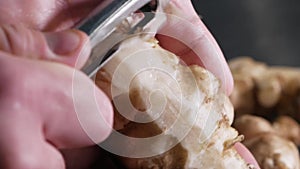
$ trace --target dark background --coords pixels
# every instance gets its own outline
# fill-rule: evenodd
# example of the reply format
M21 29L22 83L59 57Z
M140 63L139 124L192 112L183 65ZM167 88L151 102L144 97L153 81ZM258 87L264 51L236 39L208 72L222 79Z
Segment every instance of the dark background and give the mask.
M201 16L203 21L211 32L219 44L226 58L229 59L239 56L250 56L258 60L266 62L273 65L281 65L296 66L300 67L300 0L192 0L197 11Z

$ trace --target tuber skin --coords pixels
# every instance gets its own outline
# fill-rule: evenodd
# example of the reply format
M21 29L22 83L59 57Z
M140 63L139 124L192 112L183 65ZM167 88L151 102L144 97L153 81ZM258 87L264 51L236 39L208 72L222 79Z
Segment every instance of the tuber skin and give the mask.
M254 88L254 84L253 80L251 76L243 75L235 75L234 78L234 82L235 86L233 91L230 96L230 99L236 111L240 112L242 113L237 114L238 116L242 114L252 114L250 113L254 112L255 102L254 91L253 93Z
M258 116L252 115L243 115L235 119L233 126L237 129L240 134L244 135L245 139L246 140L251 139L254 137L256 137L261 134L268 133L273 133L279 135L279 136L289 140L296 144L298 147L300 144L300 126L297 121L296 121L292 118L288 116L280 116L271 124L270 122L263 118Z
M251 152L252 152L256 159L262 169L299 169L300 166L298 150L296 146L290 141L279 136L273 133L265 133L267 134L262 134L249 140L246 140L244 143Z
M276 119L273 123L273 127L277 134L282 137L287 139L293 142L297 145L299 146L300 144L300 127L298 123L295 120L288 116L280 116L280 117Z
M254 78L261 76L263 72L265 72L267 69L267 65L261 62L257 62L251 58L249 57L243 56L230 61L229 64L231 70L233 75L239 74L243 74L243 75L247 74ZM252 71L249 71L250 70Z
M252 115L244 115L237 118L234 123L234 127L239 131L239 133L244 135L245 137L244 143L246 146L253 154L262 169L299 169L299 157L298 150L295 144L299 143L300 129L298 123L290 117L286 116L281 116L274 121L273 124L261 117Z
M256 78L255 77L255 82L257 91L256 95L258 103L264 107L269 108L275 106L278 102L280 98L282 90L282 88L279 79L276 75L274 76L273 76L268 73L264 74L261 75Z
M228 62L233 75L234 81L236 85L230 98L234 106L236 114L236 118L234 124L238 131L245 136L244 144L253 154L262 169L299 169L299 153L296 145L300 146L300 129L299 125L300 117L300 68L269 66L265 64L254 60L249 57L241 57ZM268 120L273 121L272 125ZM259 116L265 117L265 119Z
M244 115L236 119L233 125L238 131L240 134L244 135L245 140L248 140L258 136L258 135L270 132L274 132L272 126L270 122L269 122L265 119L261 117L250 115Z
M239 57L228 62L233 75L234 81L236 85L230 98L234 106L237 117L243 114L252 114L254 111L256 115L260 115L269 118L273 118L278 115L289 115L296 119L299 123L300 119L300 69L291 67L268 66L262 62L256 61L248 57Z

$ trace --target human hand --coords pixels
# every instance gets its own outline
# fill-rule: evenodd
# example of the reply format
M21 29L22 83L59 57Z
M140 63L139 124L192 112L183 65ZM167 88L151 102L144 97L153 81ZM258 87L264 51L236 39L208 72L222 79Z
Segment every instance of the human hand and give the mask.
M0 24L13 24L20 23L35 30L48 31L54 31L63 30L72 27L79 20L90 12L100 1L86 0L77 0L73 1L61 0L48 0L46 1L30 0L20 2L16 0L6 1L0 0ZM167 37L157 36L161 41L162 46L182 56L187 63L197 63L201 65L205 65L206 68L214 73L222 80L224 88L228 95L232 91L233 85L233 81L225 60L218 46L199 18L194 11L189 1L172 0L171 3L176 4L181 9L182 13L181 17L186 18L193 23L198 30L190 30L194 33L188 34L191 36L186 36L187 31L181 31L191 29L182 25L179 27L172 26L171 33L184 39L195 49L195 52L201 56L201 61L196 57L195 53L186 48L187 46L179 42L175 43L172 39L172 46L168 46L169 39ZM46 59L61 62L74 66L75 65L73 61L77 59L76 57L64 58L56 58L50 57ZM49 70L41 70L41 66L36 67L31 65L34 61L26 61L23 67L34 68L40 72L52 72ZM20 59L15 57L13 61L7 61L8 65L15 67L13 63ZM5 61L11 59L8 59L11 55L1 52ZM70 72L69 68L64 67L62 72ZM242 154L247 151L243 148L239 151ZM56 154L57 159L62 159L58 152ZM54 84L58 83L56 78L52 78ZM49 159L47 163L41 160L40 163L49 164ZM251 157L248 152L244 157ZM83 81L87 81L87 79L83 77ZM65 86L65 90L71 86ZM15 65L22 65L23 59L21 63ZM19 160L22 164L25 161ZM14 164L19 164L15 160ZM168 26L163 29L167 30ZM181 32L185 34L177 34ZM50 65L54 63L46 63ZM108 115L111 111L107 111ZM250 160L247 161L254 164ZM175 28L180 28L180 30ZM55 76L60 76L56 74Z
M42 33L34 30L48 30L55 31L71 27L79 16L68 16L69 11L80 10L83 17L96 1L86 1L85 5L80 5L79 1L74 2L74 8L67 9L67 2L51 1L12 1L0 1L0 61L1 65L0 76L0 101L0 133L4 136L0 138L0 168L8 169L13 168L39 168L60 169L65 168L65 163L61 154L58 149L75 148L92 145L96 142L100 142L107 137L111 129L112 117L112 110L110 102L106 97L88 78L72 67L80 68L84 63L90 53L87 36L77 31L70 31L54 33ZM79 121L77 116L84 113L90 128L99 135L95 140L91 140L80 124L84 121ZM80 86L81 93L74 93L74 75ZM91 149L77 152L84 156L96 152ZM88 93L95 94L97 99L89 97ZM82 161L91 162L91 157L87 157ZM101 123L100 112L104 117L105 122ZM62 17L55 17L59 13Z
M96 142L101 142L109 135L111 128L113 111L109 100L104 93L101 92L88 77L71 67L76 65L82 65L86 60L78 57L87 58L90 52L86 42L88 41L87 36L78 31L67 31L55 33L48 33L44 34L40 32L30 30L20 25L14 26L2 25L0 28L0 92L0 133L3 137L0 138L0 168L11 169L28 168L32 169L37 168L61 169L65 168L65 163L62 156L58 150L62 148L74 148L92 145ZM94 140L89 139L92 133ZM90 133L86 129L93 129ZM53 62L45 62L50 60ZM54 63L59 62L65 64ZM85 124L85 128L81 127Z
M171 51L177 55L181 57L186 64L197 64L205 68L213 73L221 80L223 89L229 96L233 89L233 78L227 63L223 55L221 50L213 37L203 23L197 13L196 13L190 0L170 0L170 5L174 6L171 8L167 8L166 12L172 16L168 21L166 25L162 27L157 36L159 40L162 47ZM238 143L234 146L239 153L248 163L254 165L258 169L260 169L255 159L252 155L241 143Z

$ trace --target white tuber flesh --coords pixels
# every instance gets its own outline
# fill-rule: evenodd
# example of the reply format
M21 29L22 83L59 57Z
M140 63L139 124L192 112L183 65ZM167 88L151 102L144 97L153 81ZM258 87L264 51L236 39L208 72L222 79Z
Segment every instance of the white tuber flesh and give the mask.
M160 168L173 169L176 165L178 168L195 169L201 168L210 169L216 168L221 169L230 169L234 168L243 169L248 167L244 160L241 158L233 147L233 144L241 140L237 131L230 126L233 119L233 108L228 98L220 89L220 82L208 71L198 66L193 66L189 67L181 64L175 55L161 48L152 37L140 35L129 39L123 42L113 58L98 74L96 83L113 99L118 98L118 103L122 103L122 95L129 95L131 103L141 113L146 113L154 122L142 124L127 121L121 118L115 123L123 123L117 127L124 134L134 137L144 138L162 133L166 135L170 136L170 142L178 141L180 133L187 133L186 137L172 149L165 153L151 157L143 158L121 158L124 164L128 168ZM143 71L137 72L137 68L141 65L148 66L155 65L167 70L167 75L158 69L148 69ZM160 103L166 103L162 113L157 119L157 112L151 111L157 108ZM177 127L169 132L169 129L177 119L178 122ZM129 77L135 77L130 80L129 89L126 85ZM136 119L140 114L133 114L131 118ZM164 150L164 146L154 148L156 149ZM133 57L133 62L129 59ZM154 91L159 91L157 95ZM130 144L134 147L134 142ZM156 99L151 100L152 96ZM186 132L188 127L190 131Z

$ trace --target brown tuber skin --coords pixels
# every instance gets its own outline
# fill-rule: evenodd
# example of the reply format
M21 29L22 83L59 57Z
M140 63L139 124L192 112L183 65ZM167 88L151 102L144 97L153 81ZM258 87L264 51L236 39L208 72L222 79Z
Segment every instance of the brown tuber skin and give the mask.
M300 165L298 152L297 148L292 142L278 136L278 135L272 133L268 133L266 134L258 135L258 136L244 142L248 149L252 152L256 159L262 169L299 169Z
M300 127L298 123L293 119L291 117L285 116L280 116L280 117L276 119L273 123L273 127L277 134L282 137L287 139L293 142L297 145L299 146L300 144Z
M300 126L295 120L288 116L281 116L276 119L272 124L270 122L263 118L258 116L250 115L243 115L237 118L236 118L233 125L237 129L240 134L244 135L245 139L246 140L253 139L251 138L256 137L261 134L268 133L273 133L280 136L281 137L289 140L299 146L300 144Z
M298 148L294 145L300 145L300 127L298 122L300 121L300 68L268 66L261 62L256 61L248 57L241 57L228 62L232 72L235 84L234 90L230 98L234 106L236 114L236 118L234 124L238 131L246 137L244 143L253 154L257 160L262 169L300 169ZM273 121L276 118L273 124L258 115ZM246 114L253 114L251 115L244 115Z
M256 61L248 57L240 57L228 62L233 75L235 86L232 96L230 98L235 108L237 117L243 114L251 114L253 113L267 117L274 117L274 115L289 115L299 121L300 121L300 68L272 66L268 66L261 62ZM276 114L272 113L276 112Z
M253 80L251 76L235 75L234 82L235 86L233 91L230 96L230 99L234 106L236 111L241 112L243 112L238 114L238 115L243 114L250 114L253 112L254 112L255 103L254 92L253 93L254 88L254 84ZM240 99L243 98L242 100Z
M246 114L251 114L256 106L256 100L254 91L255 91L255 79L261 75L266 69L267 68L265 64L261 63L259 63L259 64L249 57L239 57L239 58L232 60L229 62L229 66L232 72L234 78L234 82L235 86L233 91L230 97L232 103L235 109L237 118L239 115Z
M240 134L244 135L245 139L246 140L251 139L259 135L264 133L273 132L273 129L271 123L261 117L250 115L244 115L236 119L233 125L238 131Z
M245 139L244 143L246 146L253 154L262 169L299 169L299 156L297 148L295 144L299 143L300 131L299 125L296 121L291 118L287 116L282 116L275 120L272 124L264 118L252 115L243 115L235 120L234 125L239 132L239 133L244 135Z
M281 94L282 91L280 82L278 77L277 76L273 76L266 72L266 74L262 74L262 75L255 78L255 82L257 91L256 98L257 96L258 103L264 107L269 108L275 106L278 102L280 98Z

